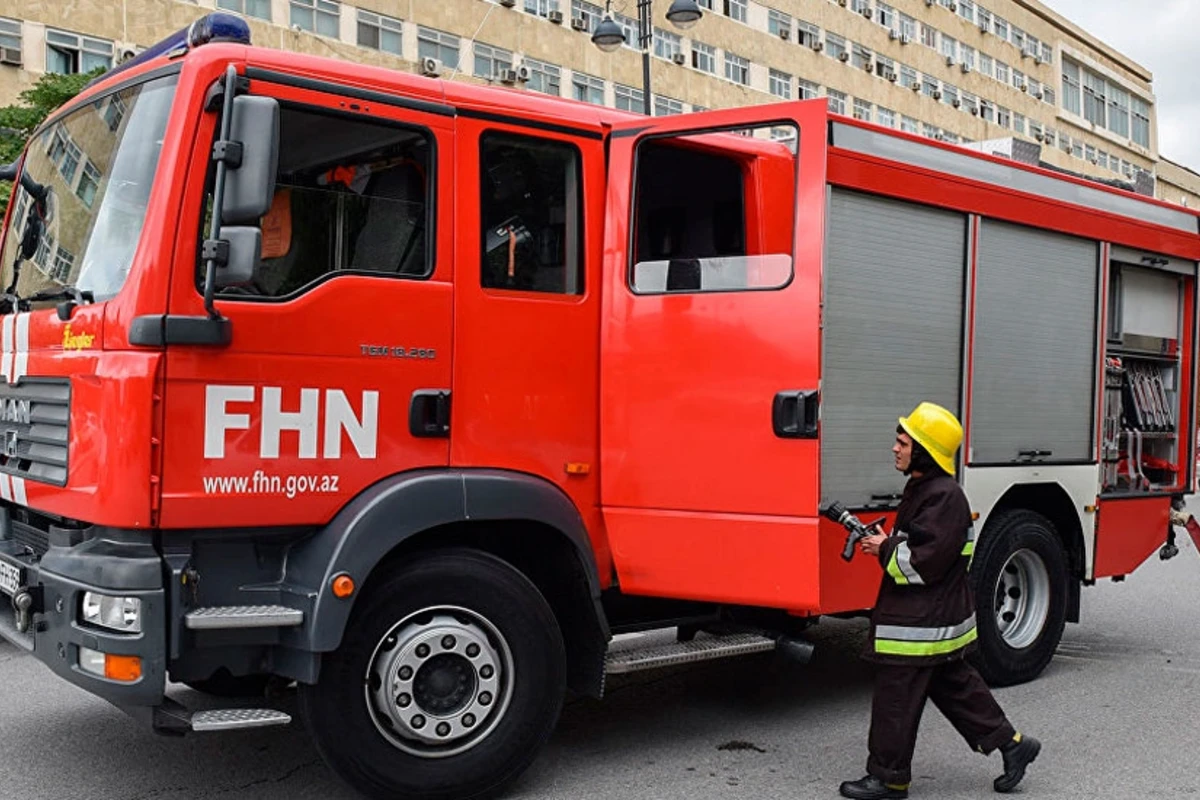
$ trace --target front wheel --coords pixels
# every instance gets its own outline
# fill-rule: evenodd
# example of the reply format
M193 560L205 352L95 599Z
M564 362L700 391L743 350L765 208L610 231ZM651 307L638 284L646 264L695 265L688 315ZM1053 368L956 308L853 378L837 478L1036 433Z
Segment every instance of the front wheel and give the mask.
M976 605L979 646L972 659L987 682L996 686L1012 685L1029 681L1038 676L1050 661L1060 641L1065 624L1069 578L1065 551L1052 523L1040 514L1023 510L1006 511L990 521L980 537L970 575Z
M301 707L320 753L335 772L365 795L378 798L424 800L483 798L497 793L526 769L552 732L562 706L566 676L564 645L555 617L539 591L526 577L496 557L475 551L455 550L420 557L368 589L353 611L340 649L324 657L318 684L300 688Z

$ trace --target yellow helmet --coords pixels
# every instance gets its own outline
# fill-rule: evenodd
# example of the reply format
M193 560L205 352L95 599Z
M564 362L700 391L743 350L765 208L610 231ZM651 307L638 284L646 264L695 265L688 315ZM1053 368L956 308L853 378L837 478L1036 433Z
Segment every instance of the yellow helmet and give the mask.
M899 417L899 423L912 439L924 447L937 464L951 476L955 474L955 453L962 442L963 429L956 417L949 410L930 402L921 402L908 417Z

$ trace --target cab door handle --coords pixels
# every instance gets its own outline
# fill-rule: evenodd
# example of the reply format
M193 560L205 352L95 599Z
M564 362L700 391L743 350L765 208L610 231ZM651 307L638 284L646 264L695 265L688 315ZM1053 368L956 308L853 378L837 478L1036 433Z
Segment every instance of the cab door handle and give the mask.
M445 438L449 436L450 420L451 394L449 390L427 389L414 391L410 402L409 423L410 435L419 438Z
M788 390L777 393L774 398L772 410L773 431L778 438L806 439L814 439L818 437L819 421L819 392L815 390Z

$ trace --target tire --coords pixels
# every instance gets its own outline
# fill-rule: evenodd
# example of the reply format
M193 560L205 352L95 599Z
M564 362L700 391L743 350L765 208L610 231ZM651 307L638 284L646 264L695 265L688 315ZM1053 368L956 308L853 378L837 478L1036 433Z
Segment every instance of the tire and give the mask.
M1052 523L1040 514L1024 510L1005 511L989 521L978 542L970 574L976 609L979 645L971 659L988 683L995 687L1027 682L1037 677L1050 661L1061 639L1065 624L1068 595L1068 574L1066 553Z
M565 694L566 664L564 645L554 614L535 586L523 575L498 558L476 551L455 549L419 557L369 587L356 603L339 649L324 656L318 683L300 687L300 707L321 756L341 778L368 797L413 800L462 800L494 796L517 778L532 762L556 726Z

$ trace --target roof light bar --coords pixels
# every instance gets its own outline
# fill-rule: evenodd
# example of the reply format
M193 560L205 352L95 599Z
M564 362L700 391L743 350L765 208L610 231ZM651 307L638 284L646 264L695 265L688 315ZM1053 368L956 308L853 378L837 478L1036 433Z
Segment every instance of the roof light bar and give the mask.
M195 20L188 26L179 30L148 48L133 58L93 79L88 85L108 78L125 70L181 48L192 49L212 42L229 42L247 45L251 44L251 33L246 20L234 15L220 12L213 12Z

